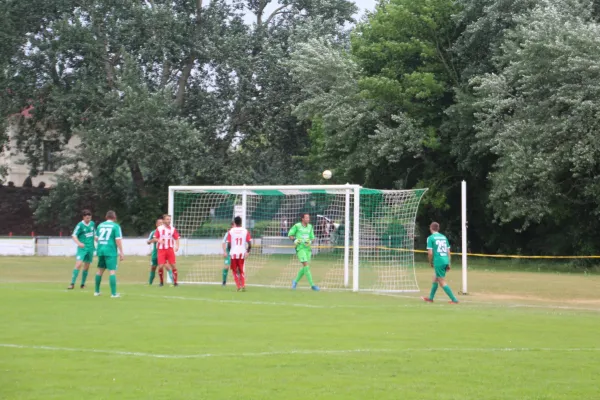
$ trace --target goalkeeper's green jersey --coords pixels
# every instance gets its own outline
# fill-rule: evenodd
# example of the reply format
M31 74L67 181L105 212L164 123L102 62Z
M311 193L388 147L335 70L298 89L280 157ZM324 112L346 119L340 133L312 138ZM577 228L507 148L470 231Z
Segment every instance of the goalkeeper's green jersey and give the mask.
M449 240L442 234L437 232L430 235L427 240L427 250L431 249L433 253L433 267L443 267L449 265L450 249Z
M304 242L309 240L313 241L315 237L312 224L307 224L307 226L303 226L301 222L299 222L292 226L288 234L288 237L295 237L295 239L301 240L301 243L296 246L297 250L306 248L310 248L310 244L304 244Z
M79 241L85 245L85 249L89 249L94 250L94 242L95 224L92 220L87 225L81 220L76 226L72 234L72 236L77 238Z

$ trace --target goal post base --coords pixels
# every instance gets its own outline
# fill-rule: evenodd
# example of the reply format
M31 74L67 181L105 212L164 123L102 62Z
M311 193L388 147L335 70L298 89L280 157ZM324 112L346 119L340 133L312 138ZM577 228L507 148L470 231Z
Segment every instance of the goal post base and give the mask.
M289 286L285 286L262 284L256 284L246 284L246 287L264 288L286 290L310 290L310 286L298 286L297 288L293 289ZM388 290L366 289L360 289L357 293L384 293L388 294L399 293L420 293L420 290L416 289L396 290ZM216 282L203 282L181 281L178 284L185 285L191 285L200 286L204 285L211 286L222 286L222 283ZM324 291L352 292L352 287L340 287L338 288L320 288ZM230 284L229 281L225 287L225 289L235 287L235 283L231 282Z

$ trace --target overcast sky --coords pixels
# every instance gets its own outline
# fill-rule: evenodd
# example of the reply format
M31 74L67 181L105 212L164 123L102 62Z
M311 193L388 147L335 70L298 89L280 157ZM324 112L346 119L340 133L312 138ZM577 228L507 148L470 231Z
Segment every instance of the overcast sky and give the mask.
M355 3L360 10L359 12L359 16L363 15L365 10L369 10L370 11L374 10L376 4L376 0L354 0Z
M377 0L353 0L359 9L359 10L355 17L357 21L364 15L365 11L371 11L375 9L376 4ZM267 16L277 8L281 5L276 1L271 1L265 9L265 16ZM246 22L250 23L254 22L254 16L250 13L246 13L245 20Z

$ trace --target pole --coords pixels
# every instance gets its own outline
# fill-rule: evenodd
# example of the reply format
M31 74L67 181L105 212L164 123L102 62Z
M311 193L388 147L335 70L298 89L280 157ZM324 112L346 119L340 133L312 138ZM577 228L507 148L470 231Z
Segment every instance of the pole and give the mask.
M467 287L467 183L463 180L461 183L461 207L462 241L461 245L462 251L462 294L468 294Z
M175 221L174 208L174 188L170 187L169 186L168 199L168 214L171 215L172 219L173 219L172 224L175 227L178 221Z
M349 268L350 260L349 262L350 246L350 228L351 224L350 219L350 199L351 191L349 187L345 193L345 206L344 229L344 287L349 287Z
M357 292L359 289L359 259L360 233L359 229L360 225L360 187L354 187L354 210L353 227L353 291Z
M241 214L242 220L242 227L245 228L248 226L246 221L247 213L247 192L245 189L242 193L242 216Z
M169 187L168 198L168 215L170 215L172 219L172 226L174 226L175 227L178 221L175 220L174 209L174 199L175 189L171 187ZM164 270L166 277L166 283L169 284L173 283L173 282L169 274L165 271Z

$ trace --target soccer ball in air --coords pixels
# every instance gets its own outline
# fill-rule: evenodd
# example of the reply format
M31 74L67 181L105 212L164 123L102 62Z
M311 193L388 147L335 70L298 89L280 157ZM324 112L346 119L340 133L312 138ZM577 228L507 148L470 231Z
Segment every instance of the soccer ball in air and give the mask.
M329 170L325 170L322 174L323 178L326 179L330 179L332 176L332 172Z

